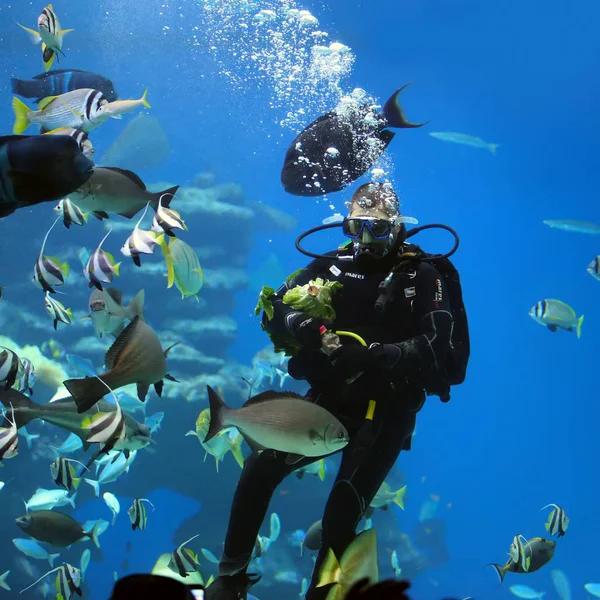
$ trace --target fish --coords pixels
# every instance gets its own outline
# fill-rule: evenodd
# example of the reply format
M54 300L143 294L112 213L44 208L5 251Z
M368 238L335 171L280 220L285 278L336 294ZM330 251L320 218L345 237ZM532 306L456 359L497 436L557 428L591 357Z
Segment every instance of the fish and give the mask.
M60 95L80 89L92 89L102 92L108 102L113 102L119 98L112 81L102 75L88 71L73 69L60 69L45 72L27 80L11 78L12 94L27 98L33 98L37 102L47 97Z
M174 579L188 585L208 585L212 578L212 576L206 583L200 571L198 569L192 573L186 573L185 579L177 573L173 572L168 566L172 558L172 553L163 553L157 560L151 572L153 575L157 575Z
M197 294L202 289L204 282L204 275L197 255L191 246L176 237L169 237L168 252L161 246L164 253L168 271L168 278L167 287L170 288L174 283L176 287L182 294L182 299L192 296L199 302Z
M404 485L396 491L394 493L388 483L384 482L380 487L370 504L370 507L377 509L387 510L390 504L394 503L404 511L404 497L408 486Z
M62 29L52 4L48 4L42 11L38 17L37 23L38 31L25 27L17 22L17 24L29 34L33 42L42 44L42 56L45 70L48 71L54 62L54 58L60 54L64 54L62 50L63 40L63 36L68 33L73 31L73 29Z
M399 565L398 557L397 552L398 551L394 550L391 555L391 565L394 570L394 574L395 578L399 578L400 577L402 573L402 569Z
M72 497L68 497L68 491L64 490L38 488L29 500L23 504L25 504L26 512L41 510L49 510L56 507L66 506L68 503L74 508L76 508L75 503L76 493Z
M122 298L122 294L117 288L104 288L103 290L93 289L90 296L89 301L90 318L94 327L96 333L101 339L103 335L110 335L117 339L125 327L124 322L132 319L137 316L144 322L144 306L145 294L144 290L140 290L127 306L123 305Z
M11 388L16 384L20 365L20 360L16 353L7 348L0 351L0 386L3 386L5 391Z
M54 568L46 573L32 584L20 592L21 594L31 588L48 575L54 572L58 572L56 580L57 600L70 600L75 593L81 597L83 593L80 587L81 581L81 571L77 568L67 563L63 563L60 567Z
M509 591L514 595L525 600L534 600L543 598L546 592L538 592L528 586L524 585L514 585L509 587Z
M101 241L96 249L90 256L84 268L83 273L88 283L89 287L95 287L102 292L103 288L102 283L112 283L113 275L119 275L119 268L121 263L115 263L113 256L102 249L102 245L110 234L112 230L112 228Z
M600 583L589 583L584 585L584 589L589 593L595 597L599 597L600 599Z
M146 214L149 204L147 204L142 216L136 224L132 233L121 248L121 253L127 257L131 257L135 265L140 267L141 263L140 254L153 254L156 245L162 246L164 243L164 234L158 234L153 231L147 231L140 229L140 225Z
M399 94L408 86L404 85L388 99L380 113L375 112L374 107L368 104L353 105L346 103L313 121L293 140L286 153L281 174L281 183L288 193L300 196L317 196L341 190L364 174L377 160L385 150L395 135L389 128L414 128L423 126L427 123L412 123L407 120L398 101Z
M334 584L328 595L328 600L340 600L345 597L348 591L357 581L366 578L372 583L377 583L379 579L379 571L377 561L377 538L374 528L360 533L347 547L339 561L330 547L321 570L318 587Z
M82 423L82 427L89 431L86 441L88 444L95 443L103 444L102 449L92 458L87 467L102 454L107 454L121 443L126 435L126 429L124 415L118 401L116 401L116 410L104 412L98 412L90 416L87 416Z
M185 223L178 212L174 210L162 205L162 200L164 195L159 198L159 202L153 220L151 231L158 233L164 233L170 237L175 237L173 229L187 230Z
M570 521L563 508L555 504L549 504L540 509L543 510L549 507L554 507L550 514L547 522L545 526L546 531L552 536L556 536L561 537L565 535Z
M123 114L131 111L139 107L152 108L147 99L148 89L146 89L143 94L142 97L136 100L119 100L111 102L104 107L103 108L103 112L114 118L119 118Z
M69 265L65 262L61 262L58 258L44 255L44 251L49 234L60 219L56 219L45 235L39 255L34 268L34 274L32 278L33 284L45 292L56 293L54 288L64 285L64 278L69 275L70 271ZM52 319L52 315L49 313Z
M68 491L77 490L82 479L75 476L75 469L71 463L74 462L83 466L83 464L76 460L57 456L57 457L50 465L51 476L57 485Z
M10 586L6 583L6 580L9 574L10 574L10 570L7 571L0 575L0 588L2 588L9 591L11 590Z
M9 422L10 427L0 427L0 462L3 460L12 458L16 456L18 452L18 438L17 427L14 415L14 410L11 405L12 421L5 415L5 419Z
M17 391L25 393L33 394L33 388L36 382L36 377L34 365L30 360L26 358L19 359L19 366L17 374Z
M61 199L54 209L54 212L62 219L66 228L69 229L72 224L82 226L86 224L88 219L88 214L81 211L81 210L75 203L71 202L69 198Z
M147 511L144 502L150 503L154 512L154 506L148 499L142 498L136 498L128 510L128 515L131 522L133 532L137 529L144 531L147 524Z
M164 379L174 380L167 372L166 356L173 346L164 351L156 334L146 323L136 316L117 338L105 356L105 363L108 371L95 378L70 379L63 382L75 401L80 412L88 410L102 398L107 386L113 390L133 383L137 384L138 398L144 402L150 385L154 385L156 393L161 396Z
M201 411L196 421L196 427L195 431L187 431L186 436L193 435L197 437L205 451L204 461L209 454L215 458L216 464L216 471L219 472L219 464L230 450L239 466L243 469L244 461L241 449L243 437L232 429L224 429L208 442L204 442L210 426L210 409L207 408Z
M305 535L303 540L301 544L301 555L303 555L303 551L305 547L306 548L312 551L317 551L320 549L322 542L322 520L318 520L310 526Z
M97 481L92 480L84 477L84 481L93 487L96 496L99 497L100 487L102 484L109 483L116 481L123 473L128 472L130 467L137 455L137 450L133 450L128 457L123 453L117 453L116 457L107 463L100 474Z
M152 434L159 430L161 425L164 418L164 412L158 412L145 419L145 423L150 429Z
M486 149L490 151L496 157L496 152L500 144L496 143L489 143L478 137L472 136L467 134L451 132L429 132L430 136L442 141L450 142L463 145L467 145L472 147Z
M565 231L595 235L600 234L600 226L599 224L575 220L561 219L559 220L545 220L542 222L551 228L558 229Z
M81 439L75 433L70 433L66 440L61 444L58 448L53 446L49 446L56 454L58 456L62 454L70 454L75 452L83 448L83 443Z
M586 270L591 276L600 281L600 254L590 262Z
M183 547L196 538L200 536L197 534L179 545L173 552L170 560L168 564L168 568L175 573L179 574L180 577L186 578L189 573L193 573L197 570L197 566L199 563L198 556L191 550Z
M84 578L91 559L91 552L88 547L83 551L80 562L80 567L82 578Z
M207 386L211 419L209 430L204 442L208 442L226 427L235 426L254 451L268 448L288 453L285 464L295 464L306 456L324 456L341 450L348 444L349 436L345 427L337 418L324 408L307 400L303 396L290 392L278 392L266 391L251 398L239 409L232 409L226 406L215 390Z
M83 444L84 449L88 449L90 445L88 439L90 432L84 425L86 416L93 416L98 410L104 413L114 412L115 408L111 402L103 399L96 403L97 409L89 414L82 417L75 402L71 397L44 404L37 404L28 397L13 390L9 390L4 392L0 391L0 401L5 407L13 406L15 423L18 428L26 425L34 419L39 419L71 432L79 438ZM131 451L145 448L150 442L151 436L149 428L145 425L137 421L127 413L123 413L125 425L125 433L123 438L114 448L123 451L127 450ZM66 451L61 448L62 452Z
M74 317L71 309L68 309L60 302L51 297L49 290L45 294L45 308L47 313L53 321L54 328L56 331L58 322L61 322L67 325L71 324Z
M537 571L548 563L554 555L556 546L556 542L538 537L529 539L524 545L524 553L526 560L529 559L529 566L527 572L523 569L521 563L514 561L511 555L504 566L493 563L489 563L496 571L502 583L507 572L522 573L531 573Z
M80 129L76 129L71 127L60 127L50 131L46 131L43 135L60 135L72 137L77 143L80 150L85 157L91 160L94 155L94 148L89 138L88 134Z
M93 163L83 155L76 141L68 136L0 136L0 218L7 217L18 209L60 199L82 187L91 176L93 171Z
M22 427L18 432L18 434L25 438L27 445L28 448L31 449L33 440L40 438L40 434L30 434L25 427Z
M17 549L28 557L41 560L48 560L50 567L53 567L55 559L60 557L60 554L51 554L37 542L35 540L20 538L16 538L11 540Z
M156 211L161 196L169 198L175 195L180 186L175 186L161 192L149 192L141 178L131 171L114 167L96 167L90 178L76 191L69 194L70 198L82 209L94 214L98 219L107 218L111 212L131 219L143 208L149 203Z
M117 517L120 512L120 504L116 496L108 491L103 494L103 498L106 504L111 511L113 516L112 521L112 525L114 526Z
M300 468L295 471L294 473L298 479L302 479L305 474L313 474L318 476L321 481L324 481L327 470L326 464L324 459L320 459L320 460Z
M74 129L79 129L87 133L105 122L110 117L100 109L109 102L101 91L84 88L65 93L58 96L51 96L43 99L39 102L37 110L32 110L21 100L13 95L12 106L15 117L13 128L13 133L17 135L22 133L32 125L39 125L42 133L65 127L70 127Z
M571 600L571 591L569 581L566 575L563 571L559 570L551 570L550 573L556 592L560 599L561 600Z
M90 538L99 549L100 545L97 535L97 524L91 532L85 532L77 521L68 515L55 510L37 510L16 519L15 521L18 527L33 538L39 541L45 542L58 547L65 547Z
M535 304L529 311L529 316L538 323L548 328L551 332L556 332L558 328L571 332L576 332L577 338L581 337L582 324L584 319L583 314L578 318L573 308L560 300L552 299L545 299Z

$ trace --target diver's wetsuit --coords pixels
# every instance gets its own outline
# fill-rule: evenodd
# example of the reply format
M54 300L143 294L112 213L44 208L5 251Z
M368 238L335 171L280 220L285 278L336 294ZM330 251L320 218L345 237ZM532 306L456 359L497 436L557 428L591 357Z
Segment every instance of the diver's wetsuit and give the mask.
M281 300L286 290L297 285L303 285L318 277L341 282L344 286L334 293L332 303L337 315L332 329L352 331L370 343L378 342L377 368L363 374L350 385L336 378L330 359L323 352L302 350L290 360L288 370L293 378L306 380L312 385L307 397L328 409L347 426L352 441L342 450L341 466L324 511L322 541L307 598L313 600L325 598L328 587L316 588L320 568L329 547L340 557L355 535L356 527L402 450L409 449L417 413L425 401L424 377L433 373L445 360L451 335L452 319L443 279L434 267L426 262L412 263L413 270L401 271L394 284L397 291L382 314L375 311L374 304L379 295L378 287L397 259L383 260L376 272L360 273L352 262L339 259L332 261L317 258L292 280L280 288L273 299L274 315L270 321L262 319L270 332L289 333L298 314ZM320 458L306 458L293 465L285 464L286 453L267 450L251 455L246 461L234 496L229 525L219 570L221 576L245 571L251 558L256 539L276 487L291 472ZM355 435L363 424L370 399L377 401L373 425L372 444L367 444ZM358 445L365 447L360 454L354 452ZM342 343L358 343L342 337Z

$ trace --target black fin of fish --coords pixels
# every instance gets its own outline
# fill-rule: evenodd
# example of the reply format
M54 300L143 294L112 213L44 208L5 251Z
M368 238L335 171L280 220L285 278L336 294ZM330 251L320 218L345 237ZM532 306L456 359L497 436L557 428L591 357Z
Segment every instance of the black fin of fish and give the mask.
M308 401L305 396L292 392L279 391L267 390L248 399L243 405L243 407L263 402L280 399L285 397L290 398L300 399L306 401Z
M119 357L124 348L126 347L135 331L135 329L140 318L136 315L129 324L119 335L113 344L107 352L105 356L105 362L106 366L110 371L118 362Z
M428 121L421 123L413 123L407 120L404 114L402 107L398 101L398 97L403 90L410 84L406 84L400 88L388 99L383 108L382 112L387 122L388 126L399 128L417 128L425 125L430 122Z
M148 391L150 386L148 384L142 383L137 383L137 390L138 398L141 402L145 402Z
M107 219L109 218L109 214L104 211L93 211L92 213L96 218L100 220Z
M120 174L126 177L132 181L136 185L142 189L146 191L146 186L142 179L135 173L131 171L124 169L116 167L103 167L103 169L109 170Z
M150 203L152 207L156 212L158 210L159 200L163 207L168 208L173 198L177 192L180 186L176 185L166 190L159 192L155 193L153 198Z
M213 388L207 385L207 390L210 409L210 422L208 431L203 441L205 443L209 441L219 433L223 427L223 421L222 410L228 408L224 402Z
M14 419L18 429L25 426L31 421L39 417L37 410L39 406L22 393L12 389L0 391L0 402L4 405L7 410L14 409ZM10 427L11 424L7 412L4 417L3 427Z
M154 388L158 397L162 397L162 393L164 385L163 379L158 382L154 383Z
M105 291L118 305L122 306L122 292L116 288L112 287L106 287Z
M296 454L288 453L286 457L285 462L288 465L293 465L299 462L306 457Z
M82 413L91 409L97 402L103 398L107 390L106 384L102 381L100 377L84 377L86 378L65 380L63 383L71 395L77 406L78 412Z

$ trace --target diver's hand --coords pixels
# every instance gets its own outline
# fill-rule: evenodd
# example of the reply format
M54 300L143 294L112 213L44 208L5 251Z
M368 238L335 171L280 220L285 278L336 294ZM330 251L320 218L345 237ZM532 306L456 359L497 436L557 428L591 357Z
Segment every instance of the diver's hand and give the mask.
M310 317L303 313L298 314L293 321L292 327L294 338L300 343L303 348L311 350L320 350L322 341L321 338L321 327L325 325L323 321Z
M349 344L345 344L333 351L329 357L334 368L335 375L341 379L346 380L359 373L375 368L377 364L374 356L369 348L361 345Z

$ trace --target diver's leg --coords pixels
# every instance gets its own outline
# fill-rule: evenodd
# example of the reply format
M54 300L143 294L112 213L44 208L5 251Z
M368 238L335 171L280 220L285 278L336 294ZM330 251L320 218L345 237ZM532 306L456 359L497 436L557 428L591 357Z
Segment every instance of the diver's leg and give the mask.
M323 528L322 544L317 557L310 586L305 600L321 600L327 597L328 587L316 588L320 578L320 570L330 547L339 561L347 547L354 538L357 525L396 461L401 450L413 432L417 413L410 411L404 411L400 414L386 416L377 433L370 448L363 454L361 462L357 464L352 452L357 448L357 442L352 442L343 450L343 456L339 471L325 508L322 524Z

